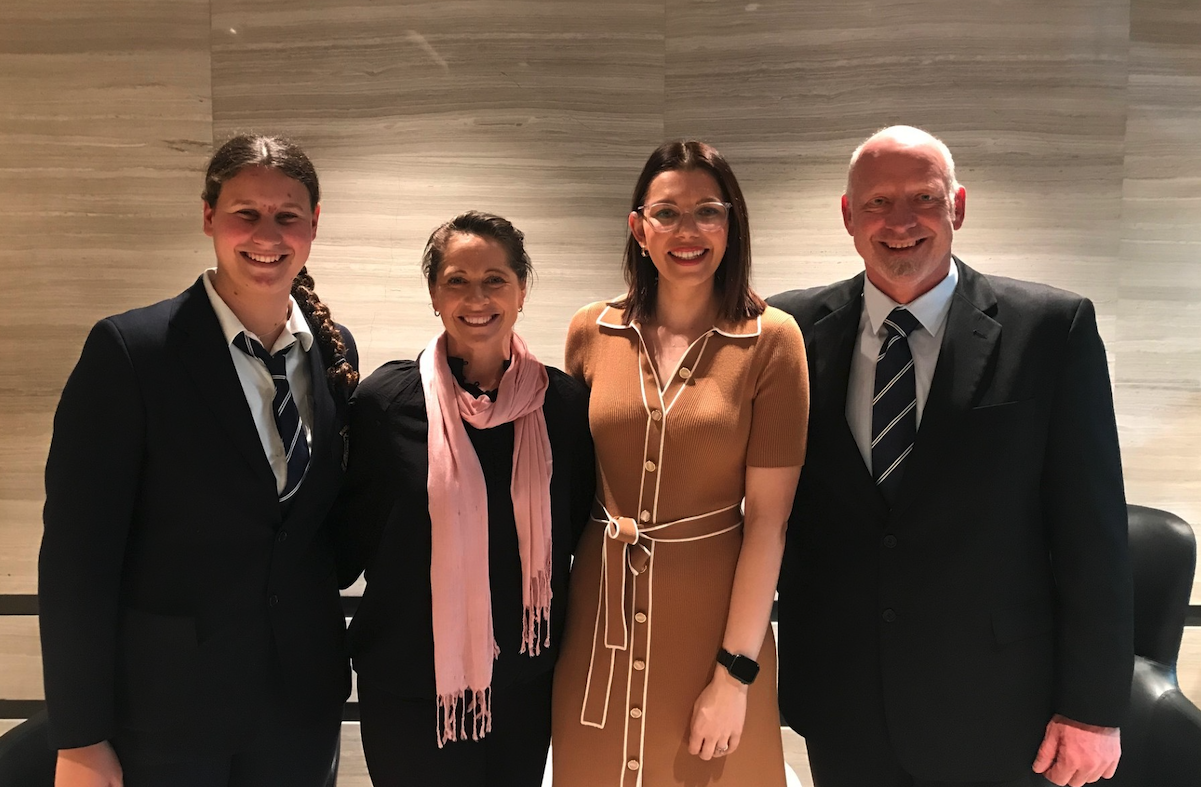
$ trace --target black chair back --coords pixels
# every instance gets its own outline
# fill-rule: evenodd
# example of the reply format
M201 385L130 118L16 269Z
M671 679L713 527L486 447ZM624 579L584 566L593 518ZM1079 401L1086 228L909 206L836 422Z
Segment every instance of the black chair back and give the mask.
M25 787L53 787L57 754L49 745L47 735L47 718L44 710L0 736L0 785L9 785Z

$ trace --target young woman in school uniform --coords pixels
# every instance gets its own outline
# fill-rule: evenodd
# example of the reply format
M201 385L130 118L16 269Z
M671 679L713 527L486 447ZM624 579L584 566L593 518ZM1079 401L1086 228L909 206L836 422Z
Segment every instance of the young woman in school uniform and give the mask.
M357 355L350 334L333 322L305 267L320 215L317 173L303 150L277 137L237 136L216 151L207 169L202 203L204 232L212 238L216 263L182 294L165 301L101 320L93 329L61 396L46 471L45 527L39 566L40 621L51 744L58 749L57 787L240 787L324 785L333 763L349 680L331 530L325 521L343 477L346 400L357 380Z

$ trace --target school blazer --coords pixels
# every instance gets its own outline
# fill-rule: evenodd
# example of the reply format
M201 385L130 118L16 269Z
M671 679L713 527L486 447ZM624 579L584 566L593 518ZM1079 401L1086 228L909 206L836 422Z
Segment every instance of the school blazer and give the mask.
M785 718L802 734L853 734L856 725L883 715L900 763L914 775L941 780L1003 780L1027 774L1052 713L1095 725L1120 726L1128 703L1133 660L1131 575L1120 455L1105 354L1090 301L1051 287L980 274L957 260L959 277L926 406L895 504L890 511L872 481L844 418L849 370L862 308L863 274L831 286L779 294L768 301L794 316L805 334L812 393L809 446L792 513L779 587L780 701Z
M277 697L295 713L338 714L350 687L332 535L325 521L343 477L345 405L331 394L318 345L309 352L314 408L311 463L303 485L285 508L278 502L275 479L259 439L223 335L201 280L176 298L101 320L93 329L61 395L46 470L46 500L39 568L39 599L45 687L53 747L79 747L117 736L170 757L231 751L255 732L259 714ZM358 365L354 342L346 331L349 362Z

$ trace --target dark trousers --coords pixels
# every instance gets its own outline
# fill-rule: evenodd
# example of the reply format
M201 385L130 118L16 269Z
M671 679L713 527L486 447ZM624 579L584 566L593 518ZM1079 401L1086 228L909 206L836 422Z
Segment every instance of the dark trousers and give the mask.
M161 756L126 742L119 736L113 743L123 771L124 787L325 787L329 780L340 738L341 714L327 714L321 719L295 713L277 704L265 713L256 736L233 754L202 756L187 760L163 762Z
M479 741L454 741L438 749L436 729L437 716L435 700L406 700L371 685L361 677L358 688L362 743L373 787L427 787L431 785L454 785L458 787L541 787L551 734L551 699L552 673L548 672L529 680L494 690L492 696L492 731Z
M865 735L851 740L825 740L814 737L806 737L808 756L815 787L943 787L1036 787L1051 784L1032 772L1010 781L990 782L933 781L916 777L906 772L899 763L889 742L880 736Z

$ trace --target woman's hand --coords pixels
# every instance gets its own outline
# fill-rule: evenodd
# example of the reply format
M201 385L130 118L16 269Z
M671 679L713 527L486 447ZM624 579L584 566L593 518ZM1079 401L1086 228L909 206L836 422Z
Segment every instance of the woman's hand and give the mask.
M733 752L738 747L745 720L749 686L743 684L731 676L724 667L718 666L712 679L694 703L689 742L689 752L707 761Z
M115 752L107 740L93 745L77 748L59 750L56 764L55 787L123 787L123 776L121 767Z

